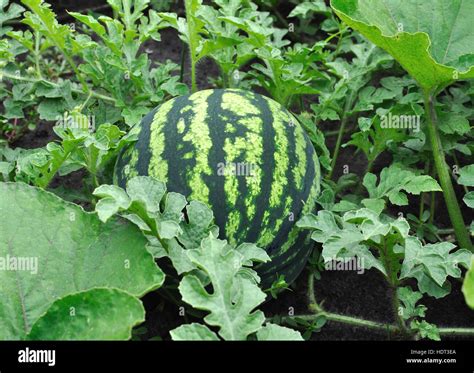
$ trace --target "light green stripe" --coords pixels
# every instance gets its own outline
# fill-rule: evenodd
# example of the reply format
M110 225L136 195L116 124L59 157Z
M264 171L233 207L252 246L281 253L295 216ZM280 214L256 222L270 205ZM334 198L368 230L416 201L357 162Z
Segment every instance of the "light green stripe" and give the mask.
M293 201L291 196L287 196L285 202L283 214L282 213L283 218L275 219L277 220L272 220L272 225L269 224L270 213L267 211L265 212L263 220L265 225L265 228L259 238L257 244L261 247L265 247L272 243L276 235L280 229L285 220L290 218L292 202ZM274 219L274 217L271 218Z
M163 182L167 183L168 168L168 164L164 161L163 156L165 149L165 137L164 128L167 121L167 116L175 103L175 98L162 104L155 114L150 127L150 146L151 156L148 168L149 175L153 176Z
M208 158L212 144L209 133L208 121L207 114L208 104L207 100L213 92L212 90L204 90L196 93L190 96L192 115L189 125L189 130L182 140L190 142L193 146L196 164L191 169L186 170L191 192L190 199L200 201L205 203L209 203L209 189L203 179L203 175L211 175L212 173ZM183 110L189 110L187 107Z
M125 158L130 157L130 161L125 165L123 166L122 173L123 178L125 181L136 176L138 176L138 173L136 169L136 166L138 162L138 151L133 147L131 147L126 150L126 152L122 155L122 159L127 159Z
M319 161L317 157L316 153L314 153L313 160L315 167L315 177L309 196L305 202L300 216L307 214L313 211L316 201L317 196L319 195L320 189L320 180L319 182L320 168ZM281 254L285 253L289 248L293 246L297 239L301 229L295 225L290 232L288 236L288 239L281 248ZM296 220L300 217L295 217ZM306 242L310 240L307 239Z
M273 126L275 133L274 141L275 147L274 157L275 165L273 172L273 176L268 206L269 211L277 209L283 203L285 204L283 217L289 216L291 203L291 197L287 197L285 201L281 201L288 184L286 173L289 166L288 151L289 144L285 126L285 123L288 122L288 115L283 111L281 106L272 100L265 98L268 104L273 117ZM259 237L258 241L260 245L266 245L272 242L276 234L283 223L283 218L270 222L271 213L265 212L261 226L264 227Z
M257 115L261 114L259 108L254 106L251 101L247 99L241 95L236 93L226 91L222 96L222 104L221 106L223 110L228 110L240 116Z
M240 157L241 161L246 162L246 166L252 168L253 175L245 176L225 175L224 188L226 196L226 201L229 206L235 206L239 195L238 184L238 178L242 176L245 180L247 191L244 202L248 221L252 220L256 212L256 198L260 193L262 156L263 154L263 141L262 137L263 123L262 119L256 115L260 114L259 109L252 105L251 101L244 97L238 94L225 92L223 95L222 102L222 109L229 110L236 113L239 116L244 116L237 121L237 124L231 123L226 123L226 132L233 133L232 129L239 125L246 127L245 137L237 137L234 139L226 138L224 144L225 160L223 160L227 165L237 162ZM232 211L229 215L226 225L226 234L229 239L233 238L239 227L241 218L240 214L236 211ZM239 233L243 236L251 228L247 226ZM240 156L244 153L244 158Z
M307 143L306 139L304 135L304 131L298 123L294 117L289 119L295 124L292 128L295 132L295 148L297 163L296 161L296 166L292 171L296 186L299 191L303 188L303 183L306 175L307 169L306 165L307 161L306 156L306 147Z
M275 143L275 152L274 157L275 163L275 167L273 171L273 179L269 203L269 208L272 209L276 208L281 204L281 200L286 186L288 185L288 181L286 177L286 172L289 166L288 151L288 139L285 126L288 116L282 112L282 107L274 101L266 98L265 99L268 103L273 116L273 125L275 132L274 145Z

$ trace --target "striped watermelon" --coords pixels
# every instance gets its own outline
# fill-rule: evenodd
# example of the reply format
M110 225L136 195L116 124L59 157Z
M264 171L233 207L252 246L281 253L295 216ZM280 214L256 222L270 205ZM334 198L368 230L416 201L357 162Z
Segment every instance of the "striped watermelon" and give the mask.
M254 242L267 251L272 261L257 268L262 278L262 282L266 287L280 274L285 275L286 282L292 282L303 269L311 248L307 231L301 231L294 225L301 215L313 209L319 189L320 172L318 158L309 139L295 118L280 104L264 96L246 91L230 89L215 89L202 91L170 100L150 112L134 130L139 131L138 141L119 156L115 172L115 182L124 187L128 179L138 175L150 175L167 183L168 190L178 192L193 200L199 200L211 206L222 236L228 239L230 243Z

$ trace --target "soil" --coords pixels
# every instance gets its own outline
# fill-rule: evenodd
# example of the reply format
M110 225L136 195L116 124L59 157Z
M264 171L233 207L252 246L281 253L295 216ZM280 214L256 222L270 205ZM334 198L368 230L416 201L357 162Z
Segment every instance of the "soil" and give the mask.
M363 274L347 271L325 271L315 285L315 297L327 311L387 323L393 323L393 317L388 287L380 273L373 269ZM474 327L474 312L466 306L459 281L452 281L453 290L449 296L439 300L427 297L420 302L428 307L427 321L443 327ZM147 319L144 325L148 331L141 338L159 337L165 339L169 339L168 331L181 324L190 321L179 315L179 307L153 292L143 298L147 314ZM264 304L262 308L267 316L287 315L291 307L295 314L307 314L307 287L306 283L307 273L303 272L289 290L280 294L276 300L271 300ZM385 340L391 338L386 333L330 322L318 332L312 335L313 340ZM180 65L182 44L174 30L163 30L161 43L149 42L145 45L152 60L163 61L169 59ZM12 145L16 147L31 148L43 146L55 138L51 123L40 122L34 131L27 133ZM341 149L334 177L340 176L342 172L342 165L350 164L350 172L362 175L367 167L365 158L362 153L354 154L353 148L348 147ZM197 67L198 85L200 89L211 87L210 78L216 78L219 73L217 66L211 60L204 60ZM103 2L93 1L82 1L79 7L75 1L57 1L54 7L58 14L64 14L64 9L80 11ZM81 189L83 173L79 172L55 181L56 185L61 184L70 188ZM379 159L374 166L373 172L377 173L392 161L388 156ZM437 221L448 225L449 220L445 213L437 215ZM439 198L437 211L446 212L443 200ZM334 147L335 137L328 137L327 142L330 149ZM190 83L189 74L185 74L185 83ZM186 61L186 71L188 71L189 61ZM404 211L411 211L409 206Z

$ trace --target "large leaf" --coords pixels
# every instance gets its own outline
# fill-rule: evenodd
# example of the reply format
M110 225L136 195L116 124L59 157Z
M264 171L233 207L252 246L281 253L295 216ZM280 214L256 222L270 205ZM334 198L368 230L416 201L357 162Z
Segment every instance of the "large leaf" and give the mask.
M264 301L265 295L254 282L245 275L244 266L250 261L257 259L261 262L262 258L259 253L257 258L244 257L238 250L229 246L226 241L218 240L211 235L202 241L200 248L186 251L190 260L207 274L212 284L212 292L208 291L200 279L194 275L186 275L180 283L179 288L183 300L187 303L198 309L210 312L204 319L207 324L218 327L220 336L225 340L245 340L247 336L259 330L265 320L264 312L254 309ZM203 327L189 326L174 332L174 337L181 338L200 335L205 331ZM210 338L211 334L206 331L205 335ZM263 260L268 261L268 255Z
M137 228L123 220L112 219L105 224L100 221L96 214L85 212L81 207L64 201L52 194L22 183L0 183L0 265L8 266L7 270L0 270L0 339L22 339L26 337L35 323L55 301L68 295L98 287L109 287L123 290L137 297L159 287L164 282L164 276L145 248L147 241ZM30 270L13 270L12 264L20 259L24 259L23 263L31 265L23 267Z
M331 0L331 5L339 17L351 27L358 31L375 44L390 53L419 84L424 90L440 89L458 79L474 78L474 34L472 30L472 19L470 15L474 14L474 2L465 0Z
M209 279L210 285L193 274L185 275L179 286L183 301L198 309L209 311L203 320L209 325L217 328L218 334L205 325L196 323L183 325L169 332L173 340L220 340L219 336L225 340L245 340L255 332L258 340L302 340L300 333L294 330L271 324L263 325L265 317L262 311L254 309L264 301L266 295L257 285L260 280L250 267L255 262L265 262L270 259L264 250L252 244L243 244L234 249L225 241L219 240L210 233L209 237L203 239L199 248L185 251L194 264L205 272Z
M170 335L174 341L218 341L220 340L215 333L206 326L201 324L194 323L182 325L175 329L170 331Z
M385 206L385 198L387 197L391 203L399 206L408 205L408 200L407 195L403 192L418 195L422 192L437 191L442 191L436 180L427 175L418 175L413 171L409 169L405 169L398 164L395 163L385 168L380 173L379 183L377 186L377 176L369 172L365 176L363 180L363 184L367 190L370 198L361 202L368 207L373 205L377 200L382 201L380 212Z
M346 258L357 257L362 261L364 269L376 268L386 275L386 269L380 260L374 256L370 249L374 242L380 242L382 236L389 241L402 240L408 236L409 226L405 219L393 219L379 214L369 209L364 208L345 213L342 218L332 212L323 210L318 212L317 216L310 214L304 216L297 222L297 226L303 228L313 230L311 237L313 240L322 244L323 249L321 253L325 263Z
M267 324L257 332L257 339L260 341L274 341L278 340L295 341L304 341L300 333L294 330L274 324Z
M211 231L216 237L218 233L218 227L213 224L213 212L207 205L197 201L192 201L188 204L186 199L183 195L173 192L166 192L166 186L163 182L148 176L138 176L129 180L125 190L113 185L100 185L93 194L101 198L96 205L96 211L100 219L104 222L117 213L138 226L147 236L150 240L149 250L157 257L168 256L172 262L174 267L179 274L190 271L195 268L185 253L185 249L195 249L199 247L202 239L207 237Z
M405 251L405 256L401 270L400 279L410 278L416 278L418 282L418 287L422 293L426 293L434 297L439 298L446 296L450 292L451 286L447 277L460 278L462 274L460 267L468 268L472 257L472 253L465 249L461 249L454 251L455 245L449 242L441 242L434 244L423 245L418 238L412 237L406 238Z
M123 291L115 289L100 288L69 295L56 301L48 310L33 326L27 339L38 340L127 340L131 338L131 331L133 327L145 320L145 311L140 301L133 296Z

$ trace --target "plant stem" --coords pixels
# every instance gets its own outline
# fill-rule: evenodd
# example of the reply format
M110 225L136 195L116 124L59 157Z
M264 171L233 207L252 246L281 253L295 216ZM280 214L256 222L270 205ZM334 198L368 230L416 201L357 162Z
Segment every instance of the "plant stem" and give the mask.
M222 69L221 68L221 73L222 83L223 87L221 88L229 88L230 84L229 85L230 81L229 76L228 72L227 72Z
M339 130L334 130L332 131L325 131L324 133L325 137L335 136L339 134ZM345 129L344 133L350 132L352 129L352 127L350 127ZM316 122L316 126L318 124L317 120Z
M35 37L35 53L34 57L35 61L36 73L39 79L43 79L40 67L40 42L41 34L37 31L36 30Z
M197 92L196 73L196 68L195 64L194 59L195 58L191 57L191 89L192 93Z
M60 160L61 161L53 163L50 171L48 171L41 177L36 181L36 186L37 186L43 189L46 189L49 185L52 180L63 164L75 150L76 149L78 145L77 144L72 146L72 148L65 152L63 156Z
M394 325L383 323L373 321L334 313L324 311L317 314L312 314L289 316L285 316L280 319L284 322L287 320L296 319L294 318L301 319L307 321L311 321L318 317L322 316L331 321L362 327L370 329L397 332L398 328Z
M439 229L438 228L437 233L442 235L447 234L445 235L449 234L453 234L454 233L454 229L450 228L446 229Z
M327 319L336 322L344 323L367 328L372 329L397 331L397 327L387 324L380 323L368 320L338 314L325 311L323 309L316 300L314 292L314 274L310 273L308 276L308 288L307 292L308 302L308 307L314 314L307 315L287 316L283 317L281 321L298 318L308 321L314 320L317 317L323 316Z
M399 325L395 325L388 323L382 323L355 317L343 315L325 311L317 302L314 293L314 276L312 272L308 276L308 289L307 293L309 308L314 314L307 314L281 317L281 322L287 322L287 320L292 320L299 319L307 321L312 321L319 317L324 317L328 320L341 323L362 327L369 329L386 331L392 333L402 332L406 336L411 335L410 331L406 326L404 322L398 315L399 301L395 293L396 301L393 302L393 306L396 310L397 320ZM456 328L449 327L445 328L438 328L440 335L474 335L474 328ZM397 288L395 285L395 292Z
M340 129L339 129L335 147L334 152L332 157L331 168L327 176L327 179L332 179L339 152L345 127L347 120L347 116L344 116L344 117L341 122Z
M419 215L418 219L422 222L422 218L424 211L424 194L422 191L420 194L420 202L419 211ZM427 174L429 174L430 166L430 161L428 160L425 165L424 173Z
M352 91L349 97L345 103L344 110L342 114L342 118L338 134L334 151L332 157L331 165L331 169L327 176L328 180L332 179L337 160L341 145L343 136L345 131L345 127L347 123L348 117L347 113L352 106L353 102L354 92Z
M461 248L465 248L474 251L472 245L468 232L465 226L462 214L454 190L445 157L437 127L436 118L436 114L432 95L425 91L424 94L425 114L428 128L428 136L430 140L435 165L439 181L441 185L449 216L454 229L456 237Z
M435 192L431 192L430 205L430 214L429 223L432 224L434 223L435 210L436 206L435 202L436 202L435 196Z
M319 313L324 312L322 308L320 307L315 298L314 289L314 275L315 274L311 273L308 276L308 288L307 292L308 300L308 307L312 312Z
M400 307L400 301L398 297L398 287L397 285L393 285L391 284L392 310L399 329L406 337L408 337L414 333L409 332L411 331L407 328L405 321L399 313Z
M182 83L184 82L184 73L185 63L186 49L186 45L183 41L182 46L180 60L180 75L179 82Z
M196 57L196 52L198 45L195 44L194 30L195 28L195 22L193 18L194 17L191 1L185 0L185 9L187 25L190 57L191 69L191 89L192 93L197 92L196 75L196 64L197 62Z
M399 332L399 328L395 325L387 323L382 323L364 319L324 311L317 314L307 314L291 316L285 316L281 318L282 321L298 319L308 321L312 321L319 317L323 316L328 320L345 324L362 327L375 330L382 330L394 333ZM440 335L470 336L474 335L474 328L438 328Z
M448 327L444 328L439 328L439 334L442 335L458 335L456 336L465 335L474 335L474 328L453 328Z
M405 321L402 317L399 312L400 308L400 301L398 295L398 289L399 283L397 274L397 270L393 268L390 255L388 245L387 247L386 239L382 237L381 245L377 248L380 254L380 258L382 262L386 272L386 276L385 277L390 287L391 293L391 299L393 316L398 326L399 331L401 331L406 337L410 336L410 331L407 327Z
M460 166L460 165L454 150L453 149L452 154L453 158L458 170L459 170ZM464 190L464 191L466 194L469 193L469 190L467 186L466 185L462 185L462 187ZM451 173L453 174L453 178L456 179L454 171Z

